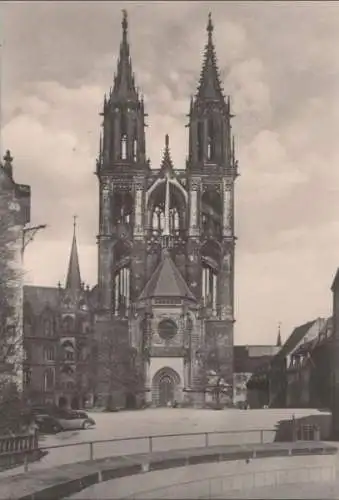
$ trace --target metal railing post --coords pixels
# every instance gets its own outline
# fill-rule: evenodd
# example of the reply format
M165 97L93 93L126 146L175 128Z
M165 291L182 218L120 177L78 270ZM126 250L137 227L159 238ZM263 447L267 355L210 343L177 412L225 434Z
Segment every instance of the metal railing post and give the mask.
M94 457L94 455L93 442L90 442L89 445L90 449L89 451L90 457L90 461L93 461Z
M204 433L205 437L205 447L208 447L209 445L209 433L207 432Z
M153 451L153 441L152 436L150 436L148 437L149 445L149 452L152 453Z

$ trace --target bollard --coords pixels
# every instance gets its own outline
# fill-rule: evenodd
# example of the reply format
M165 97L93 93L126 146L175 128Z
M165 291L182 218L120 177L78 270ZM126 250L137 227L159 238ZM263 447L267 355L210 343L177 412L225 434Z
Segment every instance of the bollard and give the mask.
M149 436L149 452L152 453L153 451L153 445L152 436Z
M205 434L205 447L208 447L209 445L209 437L207 432L203 434Z
M90 450L89 449L90 455L90 461L93 461L94 456L93 443L94 442L90 442L89 444Z
M25 453L24 458L24 471L25 473L28 472L28 455L29 454Z

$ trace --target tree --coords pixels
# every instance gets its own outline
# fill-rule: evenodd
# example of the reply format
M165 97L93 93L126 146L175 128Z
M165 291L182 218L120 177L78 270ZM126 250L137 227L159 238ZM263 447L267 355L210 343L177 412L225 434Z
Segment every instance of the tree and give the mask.
M226 375L228 366L227 363L227 357L220 346L219 347L216 342L212 345L206 345L199 349L198 353L200 377L200 382L203 387L205 392L212 394L216 407L219 408L222 406L222 399L225 397L228 401L232 399L232 384L228 383Z
M1 192L0 197L0 424L0 434L18 428L18 409L21 405L20 388L18 384L18 376L22 366L22 337L20 325L20 298L22 282L21 273L17 266L18 238L18 231L11 208L12 199L12 193Z
M143 390L143 366L142 361L136 350L129 344L128 335L126 335L126 327L124 320L116 320L112 330L108 329L102 333L98 347L98 362L97 385L101 386L101 391L108 394L106 405L107 409L111 410L123 405L134 407L137 403L137 397Z

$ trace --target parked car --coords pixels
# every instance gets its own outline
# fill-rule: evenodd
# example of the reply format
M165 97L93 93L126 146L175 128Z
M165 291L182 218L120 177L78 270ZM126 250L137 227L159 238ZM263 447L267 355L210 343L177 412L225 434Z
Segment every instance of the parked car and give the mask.
M62 410L54 416L64 431L65 430L84 429L88 429L96 425L95 420L89 417L87 413L83 411L66 410Z
M35 417L35 422L37 425L39 433L40 432L46 434L54 434L59 432L63 430L62 427L56 418L50 415L46 414L36 414Z

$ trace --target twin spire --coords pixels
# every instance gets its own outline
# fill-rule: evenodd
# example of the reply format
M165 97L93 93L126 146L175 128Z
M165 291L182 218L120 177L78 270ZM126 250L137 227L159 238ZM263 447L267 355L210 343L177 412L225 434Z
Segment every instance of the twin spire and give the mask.
M201 72L196 96L196 100L208 100L225 102L222 86L220 80L220 75L217 62L215 47L213 41L213 36L214 26L213 26L211 13L209 13L207 27L207 42L205 46L203 59L203 63Z
M215 47L213 41L213 34L214 28L211 13L209 13L207 27L207 41L204 51L203 63L196 95L196 100L200 100L225 101L221 84L216 55ZM112 95L116 99L138 100L138 93L135 86L135 78L132 69L132 65L128 40L128 23L127 10L122 10L122 40L120 46L120 50L118 62L117 72L114 78L114 83Z
M130 50L128 40L128 22L127 11L123 9L122 27L122 40L120 46L120 50L118 62L117 73L114 77L113 96L117 99L138 100L138 94L135 85L135 81L130 54Z

